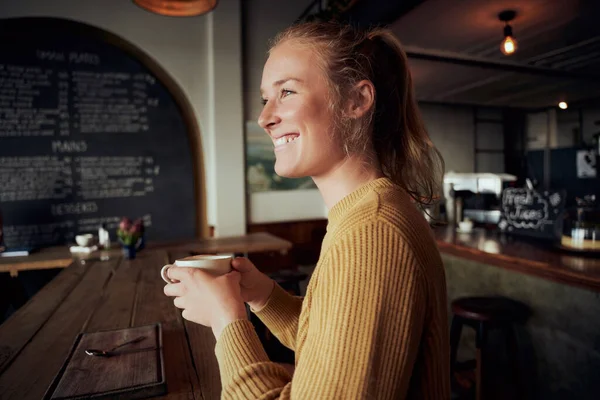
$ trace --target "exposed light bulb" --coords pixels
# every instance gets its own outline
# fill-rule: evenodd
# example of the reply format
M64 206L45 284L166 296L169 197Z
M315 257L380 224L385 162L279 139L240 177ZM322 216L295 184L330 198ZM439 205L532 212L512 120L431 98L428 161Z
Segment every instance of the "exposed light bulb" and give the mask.
M568 108L568 104L566 102L562 101L558 103L559 108L564 110Z
M510 55L514 53L516 51L517 47L517 41L511 36L506 36L503 40L500 47L503 54L506 55Z

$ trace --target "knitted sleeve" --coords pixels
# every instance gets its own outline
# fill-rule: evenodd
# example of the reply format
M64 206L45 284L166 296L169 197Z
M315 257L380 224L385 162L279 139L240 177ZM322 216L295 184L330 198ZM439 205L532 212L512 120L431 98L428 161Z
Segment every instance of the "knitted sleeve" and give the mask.
M281 367L269 361L249 321L237 321L227 326L217 342L216 352L221 371L223 389L222 398L229 399L322 399L405 398L421 338L426 308L426 285L419 266L406 243L396 231L383 224L371 223L356 228L333 243L321 266L323 270L309 309L309 326L302 352L297 362L293 378Z
M272 293L266 305L259 311L255 311L255 313L272 333L276 336L281 343L292 350L295 350L296 337L298 328L298 323L302 305L302 298L291 295L282 288L276 283Z

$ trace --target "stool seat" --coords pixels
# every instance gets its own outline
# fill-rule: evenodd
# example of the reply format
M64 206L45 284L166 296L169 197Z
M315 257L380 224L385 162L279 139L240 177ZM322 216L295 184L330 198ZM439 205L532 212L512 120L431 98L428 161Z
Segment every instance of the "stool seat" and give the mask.
M496 296L498 297L468 297L460 298L452 302L452 312L456 315L468 320L494 322L515 322L527 319L529 312L528 308L521 303L515 301L504 297Z

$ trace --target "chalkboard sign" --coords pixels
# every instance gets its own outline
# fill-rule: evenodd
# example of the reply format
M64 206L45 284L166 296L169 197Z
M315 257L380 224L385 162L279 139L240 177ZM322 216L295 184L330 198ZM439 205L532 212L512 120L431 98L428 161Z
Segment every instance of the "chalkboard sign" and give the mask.
M0 172L0 208L4 216L4 238L7 246L43 246L73 243L75 234L94 232L104 223L113 232L122 216L144 219L148 240L171 240L193 238L197 233L196 171L199 160L194 160L192 152L196 145L197 124L179 92L172 80L147 56L130 44L110 33L73 21L51 18L21 18L0 20Z
M526 235L547 239L556 239L557 235L558 223L563 213L565 202L565 191L546 191L540 192L524 188L506 188L502 193L502 212L498 227L503 231L511 233Z

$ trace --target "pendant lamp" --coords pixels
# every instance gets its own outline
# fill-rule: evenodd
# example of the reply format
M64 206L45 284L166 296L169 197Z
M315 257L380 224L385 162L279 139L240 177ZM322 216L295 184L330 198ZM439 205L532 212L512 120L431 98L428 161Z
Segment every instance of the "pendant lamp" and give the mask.
M218 0L133 0L134 3L143 8L154 13L167 16L184 17L201 15L210 12L217 6Z
M498 15L498 18L505 23L504 32L504 38L501 43L500 48L503 54L508 56L513 54L517 49L517 42L512 32L512 28L509 24L516 16L516 11L512 10L505 10Z

